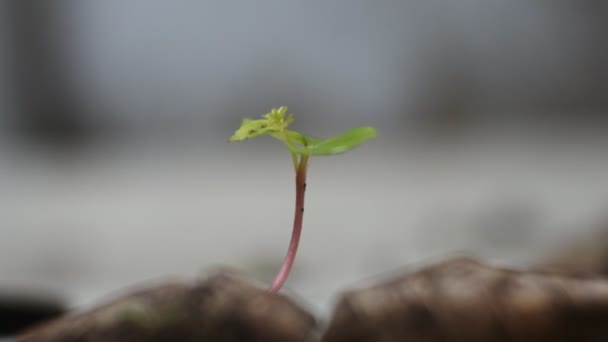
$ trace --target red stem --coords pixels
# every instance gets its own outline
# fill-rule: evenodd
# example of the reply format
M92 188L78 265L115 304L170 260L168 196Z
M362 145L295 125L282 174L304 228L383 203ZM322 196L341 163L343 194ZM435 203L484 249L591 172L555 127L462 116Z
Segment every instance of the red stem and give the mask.
M281 268L273 282L270 291L275 292L279 291L287 278L294 262L300 238L302 228L304 209L304 198L306 187L306 178L308 157L303 155L300 158L296 172L296 196L294 218L292 234L289 247Z

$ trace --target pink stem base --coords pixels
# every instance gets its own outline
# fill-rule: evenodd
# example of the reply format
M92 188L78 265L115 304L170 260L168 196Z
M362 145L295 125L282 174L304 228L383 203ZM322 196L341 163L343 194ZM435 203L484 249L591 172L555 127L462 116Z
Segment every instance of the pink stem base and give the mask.
M270 292L276 292L280 290L287 278L294 262L298 247L302 229L304 209L304 198L306 187L306 177L308 156L301 156L296 172L296 196L294 218L292 234L289 247L281 268L270 288Z

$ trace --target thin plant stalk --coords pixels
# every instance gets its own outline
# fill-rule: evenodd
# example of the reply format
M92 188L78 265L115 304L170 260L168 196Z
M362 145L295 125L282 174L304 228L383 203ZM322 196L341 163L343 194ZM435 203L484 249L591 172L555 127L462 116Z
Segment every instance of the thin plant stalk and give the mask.
M286 280L289 274L295 259L298 247L302 229L304 209L304 204L306 185L306 180L308 156L302 154L297 164L295 181L296 189L296 194L294 218L291 240L287 252L280 270L273 282L270 289L271 292L278 292ZM297 156L292 152L292 157L297 161Z

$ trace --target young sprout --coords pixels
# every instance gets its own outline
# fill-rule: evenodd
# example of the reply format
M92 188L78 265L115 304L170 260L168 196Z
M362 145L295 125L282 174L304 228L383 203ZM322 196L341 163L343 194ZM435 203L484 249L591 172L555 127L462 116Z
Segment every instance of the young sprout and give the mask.
M306 188L306 177L308 160L310 156L325 155L331 155L343 153L376 136L376 130L371 127L361 127L353 129L331 138L323 140L316 139L286 128L295 120L293 114L287 115L287 107L273 108L270 112L263 115L261 119L253 120L244 118L240 127L229 140L230 142L241 141L258 136L267 134L283 142L290 151L296 176L295 178L296 188L295 210L292 234L290 244L282 266L271 286L270 291L277 292L282 286L286 280L294 262L301 234L304 209L304 196Z

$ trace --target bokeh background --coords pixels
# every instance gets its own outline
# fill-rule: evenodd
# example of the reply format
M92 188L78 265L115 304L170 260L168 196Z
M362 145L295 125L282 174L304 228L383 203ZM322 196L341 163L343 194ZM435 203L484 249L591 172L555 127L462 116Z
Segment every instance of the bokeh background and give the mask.
M72 307L83 307L131 284L169 277L193 277L219 265L230 265L268 284L281 264L290 235L294 195L292 166L286 149L266 137L239 144L225 142L245 116L255 117L283 104L296 114L295 129L322 138L359 125L377 126L379 137L345 156L311 159L303 237L296 264L286 288L320 314L327 312L339 290L433 259L463 253L506 264L529 265L558 250L562 244L599 229L607 219L608 189L607 119L608 101L608 3L604 1L463 0L459 1L48 1L9 0L0 2L0 288L4 297L49 295Z

